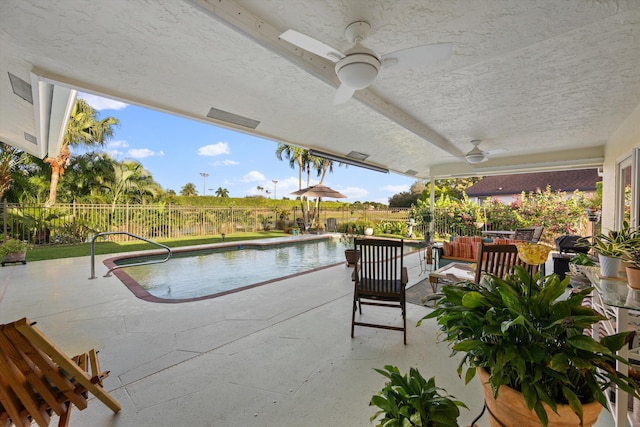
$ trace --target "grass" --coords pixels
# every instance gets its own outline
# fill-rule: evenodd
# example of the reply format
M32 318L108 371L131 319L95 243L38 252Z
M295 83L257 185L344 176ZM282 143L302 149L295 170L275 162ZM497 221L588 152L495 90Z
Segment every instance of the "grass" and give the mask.
M28 262L86 256L91 256L91 243L79 243L81 244L57 245L32 245L28 251L26 258ZM158 249L157 246L142 241L136 240L128 242L96 241L95 246L95 254L98 255L149 250ZM178 247L219 243L223 241L220 236L212 237L188 237L177 239L158 240L157 242L172 248ZM282 237L288 235L280 230L272 230L274 231L252 232L229 234L225 236L225 242L234 241L239 241L278 237Z
M28 262L87 256L91 256L91 243L80 243L79 244L55 245L31 245L26 258ZM158 247L143 241L137 240L121 242L98 240L95 244L95 254L99 255L150 250L158 249ZM172 248L219 243L223 241L219 235L207 237L188 237L177 239L156 240L157 242ZM225 236L225 242L250 240L288 236L283 231L279 230L248 232L229 234ZM402 235L384 234L376 237L403 239ZM404 237L405 241L419 240L421 239L408 239Z

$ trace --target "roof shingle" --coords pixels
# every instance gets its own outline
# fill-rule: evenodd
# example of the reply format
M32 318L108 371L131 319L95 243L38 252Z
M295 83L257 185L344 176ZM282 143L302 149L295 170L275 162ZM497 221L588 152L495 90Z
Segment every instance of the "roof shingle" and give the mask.
M548 185L552 191L558 191L573 192L574 190L587 191L595 191L597 182L601 181L597 169L579 169L575 170L544 172L524 174L503 175L489 176L485 177L467 189L466 194L470 197L481 197L516 194L523 192L534 192L539 189L544 191Z

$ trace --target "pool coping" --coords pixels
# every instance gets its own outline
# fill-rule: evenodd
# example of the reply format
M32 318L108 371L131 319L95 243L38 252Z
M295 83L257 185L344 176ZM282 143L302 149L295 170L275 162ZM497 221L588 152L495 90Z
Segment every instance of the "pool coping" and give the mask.
M334 267L345 263L345 261L313 269L259 282L210 295L188 298L161 298L151 294L121 268L112 271L113 275L117 277L137 298L148 302L174 304L198 301L211 299L279 281ZM215 249L238 247L260 248L281 246L286 244L337 238L336 234L322 234L318 235L302 235L289 237L257 240L238 241L183 247L172 249L172 253L204 251ZM117 256L103 260L103 264L109 269L117 267L117 261L144 256L150 256L165 255L165 250L153 250L129 253Z

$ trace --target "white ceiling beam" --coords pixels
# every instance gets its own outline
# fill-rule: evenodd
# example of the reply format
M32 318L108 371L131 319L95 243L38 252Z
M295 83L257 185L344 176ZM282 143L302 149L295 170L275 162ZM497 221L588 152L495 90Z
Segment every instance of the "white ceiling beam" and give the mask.
M237 30L254 40L262 46L292 62L309 73L335 88L340 84L335 72L335 64L329 60L306 51L279 38L282 31L274 27L231 0L185 0L219 21ZM421 138L454 156L465 155L458 148L434 130L408 113L387 102L375 94L372 90L367 89L355 92L354 98Z

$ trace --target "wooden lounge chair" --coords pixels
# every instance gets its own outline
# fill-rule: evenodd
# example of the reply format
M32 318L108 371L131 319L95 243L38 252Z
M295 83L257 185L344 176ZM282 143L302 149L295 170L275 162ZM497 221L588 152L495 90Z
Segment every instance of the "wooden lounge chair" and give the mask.
M0 427L7 427L14 425L21 427L31 426L34 421L41 427L50 425L52 412L59 416L58 426L68 426L72 404L81 410L86 409L89 391L115 413L120 411L120 405L102 387L102 381L109 373L101 371L96 351L92 349L83 354L69 358L43 334L25 318L17 321L0 326Z
M479 246L475 277L475 283L480 283L482 274L491 274L503 278L512 273L514 265L522 265L532 275L536 273L538 269L538 265L533 265L525 264L518 256L518 251L516 246L511 244L481 244Z
M351 335L353 339L355 325L360 326L403 331L404 335L404 341L406 345L406 312L405 289L408 279L407 269L403 265L403 241L375 239L355 239L355 248L360 251L360 261L354 268L353 278L355 282L352 319ZM362 313L362 305L368 305L400 308L402 312L403 327L366 322L356 322L355 318L357 309Z

